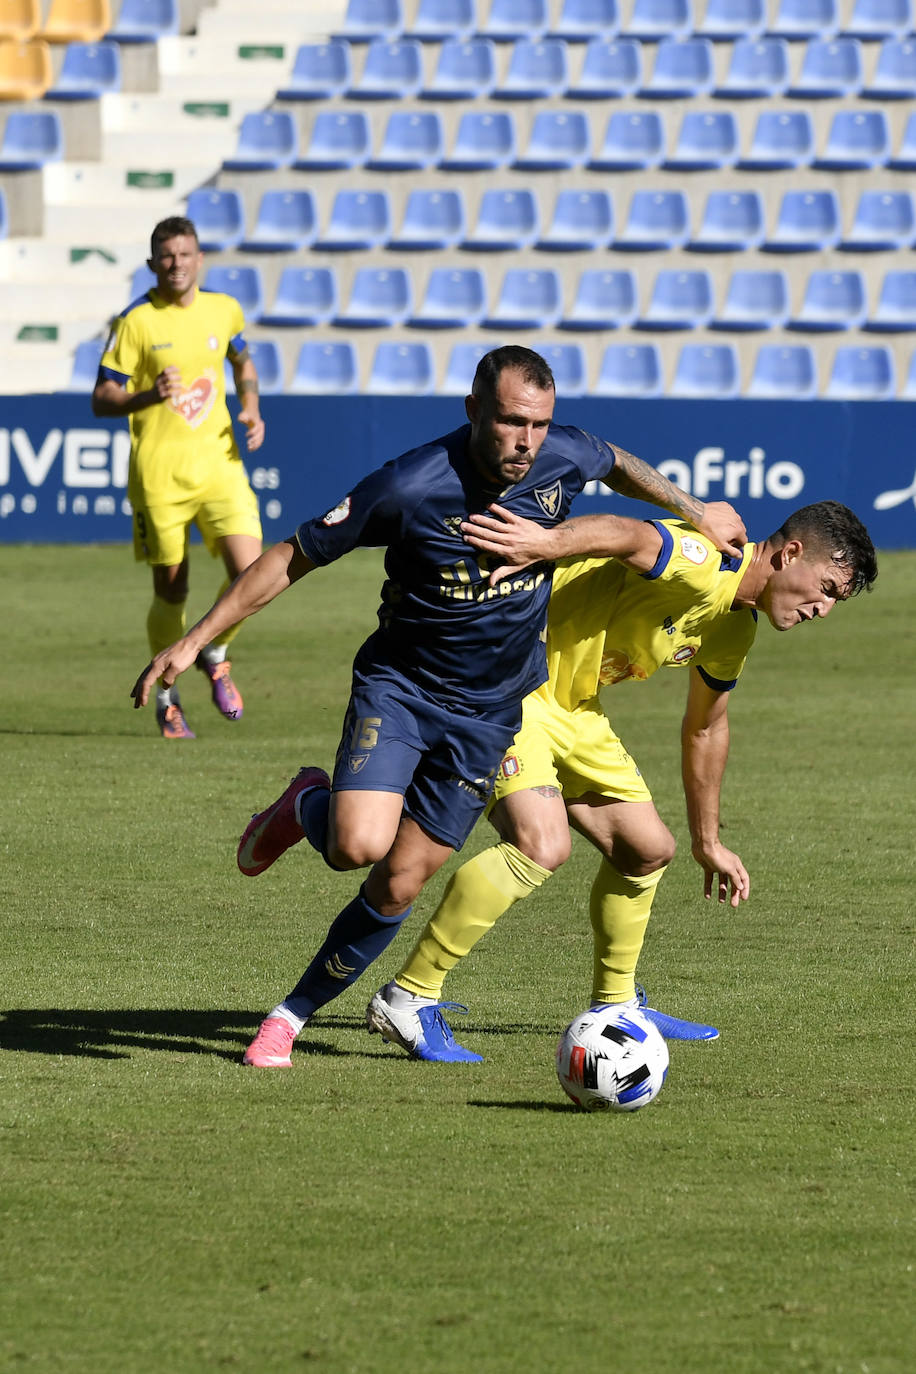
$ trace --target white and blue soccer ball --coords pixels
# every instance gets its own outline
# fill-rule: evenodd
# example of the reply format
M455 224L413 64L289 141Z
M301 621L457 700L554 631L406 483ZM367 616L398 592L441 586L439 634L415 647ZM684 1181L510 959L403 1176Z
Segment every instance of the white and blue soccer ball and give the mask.
M659 1030L637 1008L608 1005L593 1008L578 1015L565 1030L557 1046L556 1063L559 1082L565 1093L583 1110L634 1111L652 1102L662 1088L669 1066L668 1048Z

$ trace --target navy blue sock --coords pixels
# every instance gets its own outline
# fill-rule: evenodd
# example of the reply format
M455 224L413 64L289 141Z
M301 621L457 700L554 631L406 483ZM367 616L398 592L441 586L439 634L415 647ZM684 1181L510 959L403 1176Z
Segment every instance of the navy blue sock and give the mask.
M297 1016L306 1019L313 1011L331 1001L358 979L363 972L388 946L412 908L397 916L384 918L365 901L362 890L335 918L323 944L302 977L283 1003Z
M309 843L325 860L329 822L330 792L327 788L316 786L301 794L298 804L299 821Z

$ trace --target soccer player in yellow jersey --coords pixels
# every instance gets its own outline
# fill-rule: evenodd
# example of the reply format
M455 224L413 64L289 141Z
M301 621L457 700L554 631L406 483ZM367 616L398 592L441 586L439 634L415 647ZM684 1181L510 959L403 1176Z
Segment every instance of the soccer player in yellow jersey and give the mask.
M396 978L374 995L367 1010L367 1025L417 1058L448 1061L480 1059L455 1041L440 1009L444 977L510 906L540 886L570 855L570 825L592 842L602 857L589 902L594 944L593 1004L639 1004L668 1039L713 1039L718 1031L646 1007L634 976L657 884L674 854L675 840L655 809L648 788L601 707L599 692L606 685L645 680L661 666L684 667L689 679L682 733L682 772L693 855L704 871L704 894L736 907L749 896L750 881L742 859L722 844L719 834L719 801L729 745L728 701L754 639L759 611L780 631L826 615L837 603L871 585L878 572L875 552L864 526L847 507L825 501L796 511L768 540L747 544L740 558L719 554L707 538L679 520L639 521L611 516L580 517L547 531L494 506L492 515L474 515L462 526L469 543L503 563L491 576L495 582L512 566L562 557L554 575L547 625L548 682L524 699L522 727L500 768L490 817L502 841L468 861L453 875L440 904Z
M102 416L127 416L132 439L128 493L133 509L134 556L152 566L153 596L146 623L152 657L184 634L188 579L188 549L191 525L196 524L212 556L221 556L227 573L222 591L260 555L262 538L257 501L242 464L226 402L224 361L228 356L241 405L240 420L247 428L247 450L260 449L266 428L260 414L257 372L245 343L243 311L234 297L201 289L197 283L203 260L194 224L181 216L159 222L152 233L150 265L157 285L123 312L112 329L92 398L93 413ZM231 677L227 648L237 629L234 625L202 650L197 664L210 680L213 702L228 720L242 715L243 701ZM157 695L157 722L165 739L192 738L176 689L160 684Z

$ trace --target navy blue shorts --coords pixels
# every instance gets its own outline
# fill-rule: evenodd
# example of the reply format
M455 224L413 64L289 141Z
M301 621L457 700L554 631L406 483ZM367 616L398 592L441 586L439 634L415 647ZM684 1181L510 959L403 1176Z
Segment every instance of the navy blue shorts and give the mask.
M391 668L373 668L371 677L354 670L352 692L334 770L332 789L396 792L404 797L404 812L434 837L458 850L463 845L490 797L498 768L520 725L520 704L481 713L453 703L447 708Z

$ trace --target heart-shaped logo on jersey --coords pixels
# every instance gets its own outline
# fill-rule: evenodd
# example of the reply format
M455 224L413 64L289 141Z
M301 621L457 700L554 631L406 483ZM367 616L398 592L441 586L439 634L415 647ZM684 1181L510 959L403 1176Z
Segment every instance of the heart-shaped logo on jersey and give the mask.
M216 399L217 392L215 375L208 370L192 382L189 386L170 401L171 408L184 419L193 430L199 427L211 412Z

